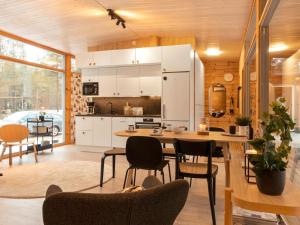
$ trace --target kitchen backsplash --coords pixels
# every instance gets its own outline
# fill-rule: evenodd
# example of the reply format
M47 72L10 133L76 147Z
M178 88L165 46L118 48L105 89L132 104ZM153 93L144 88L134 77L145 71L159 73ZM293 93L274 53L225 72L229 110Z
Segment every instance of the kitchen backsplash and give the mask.
M128 104L132 107L143 107L143 114L146 115L160 115L161 113L161 98L159 97L107 97L94 97L93 100L94 101L96 105L95 112L97 114L106 114L110 113L110 106L109 102L113 103L112 104L112 109L113 113L119 114L123 114L123 108L126 104L128 101Z

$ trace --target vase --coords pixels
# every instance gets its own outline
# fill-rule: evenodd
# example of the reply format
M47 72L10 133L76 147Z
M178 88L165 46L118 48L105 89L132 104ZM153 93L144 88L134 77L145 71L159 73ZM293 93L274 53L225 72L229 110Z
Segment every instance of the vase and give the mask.
M249 126L238 126L238 134L243 136L247 136L248 138L249 132Z
M281 195L284 189L285 185L286 171L276 171L264 170L266 171L261 171L258 173L256 173L256 180L257 186L260 192L261 192L268 195L272 195L274 196Z

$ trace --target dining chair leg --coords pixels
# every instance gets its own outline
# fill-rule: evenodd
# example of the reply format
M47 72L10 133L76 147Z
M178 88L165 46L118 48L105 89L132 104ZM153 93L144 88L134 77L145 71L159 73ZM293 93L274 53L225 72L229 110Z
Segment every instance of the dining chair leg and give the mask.
M100 187L104 186L103 185L104 170L104 167L105 157L106 159L105 155L101 158L101 162L100 177Z
M192 184L192 178L190 178L190 184L189 184L191 188Z
M154 171L154 175L156 178L157 174L157 170Z
M136 183L136 175L137 169L134 169L134 179L133 184L135 187Z
M213 221L213 225L216 225L215 211L214 206L213 187L212 180L213 179L209 178L207 180L208 185L209 199L211 211L212 221Z
M216 205L216 177L213 177L213 193L214 201L214 205Z
M115 178L115 171L116 157L114 154L112 157L112 177Z
M0 161L2 161L6 148L6 145L4 143L1 155Z
M161 173L163 184L165 184L164 172L162 168Z
M126 171L124 182L123 187L124 190L127 180L128 172L130 168L129 167Z
M22 158L22 146L20 141L19 152L19 156L21 160Z
M12 166L12 147L10 144L9 149L9 166Z
M34 144L33 143L33 147L35 158L36 164L38 162L37 153L36 145Z
M172 180L171 175L170 163L168 163L169 179L171 183Z

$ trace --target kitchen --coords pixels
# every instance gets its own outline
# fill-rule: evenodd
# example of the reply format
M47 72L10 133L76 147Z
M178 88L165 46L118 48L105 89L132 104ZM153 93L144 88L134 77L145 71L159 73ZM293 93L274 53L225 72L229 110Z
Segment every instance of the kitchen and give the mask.
M77 55L77 66L81 68L82 78L82 94L86 98L87 112L76 116L76 122L75 129L76 135L75 139L77 145L82 145L112 147L125 147L126 142L126 138L114 136L114 132L121 130L127 130L130 125L134 125L136 128L143 127L153 128L157 126L162 127L170 126L174 127L182 127L187 130L195 130L196 124L199 124L199 119L204 116L204 68L202 63L197 54L193 49L191 45L177 45L173 46L164 46L91 52Z

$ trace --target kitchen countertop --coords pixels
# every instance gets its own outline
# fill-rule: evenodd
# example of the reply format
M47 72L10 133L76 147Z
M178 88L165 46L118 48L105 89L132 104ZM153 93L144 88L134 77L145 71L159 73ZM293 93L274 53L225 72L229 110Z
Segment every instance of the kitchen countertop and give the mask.
M146 115L148 114L138 116L130 115L114 114L78 114L75 116L80 116L95 117L150 117L159 118L162 116L160 115Z

